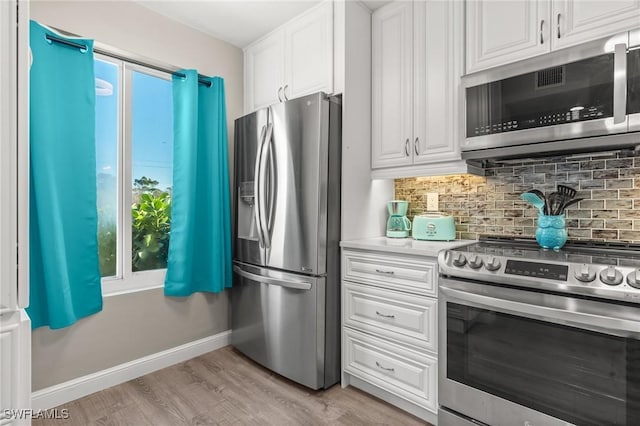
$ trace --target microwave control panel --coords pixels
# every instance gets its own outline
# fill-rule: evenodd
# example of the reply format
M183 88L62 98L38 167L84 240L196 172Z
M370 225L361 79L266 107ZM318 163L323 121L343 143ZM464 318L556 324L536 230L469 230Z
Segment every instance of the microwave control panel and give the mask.
M480 136L526 129L556 125L574 122L605 118L605 112L603 107L576 107L568 111L552 112L546 113L536 118L521 119L489 124L482 126L474 127L474 135L466 135L469 137L476 136Z

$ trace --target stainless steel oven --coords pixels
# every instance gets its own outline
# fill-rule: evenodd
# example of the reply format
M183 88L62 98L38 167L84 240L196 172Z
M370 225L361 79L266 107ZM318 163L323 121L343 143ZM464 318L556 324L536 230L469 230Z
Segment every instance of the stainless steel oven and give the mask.
M535 153L586 150L640 145L640 118L640 29L611 37L562 50L501 67L465 76L463 82L465 89L465 106L464 139L461 145L464 159L500 158Z
M440 263L445 273L439 280L439 425L543 426L564 425L609 426L640 425L640 308L627 293L638 295L640 285L639 254L629 257L605 256L601 250L594 254L558 253L532 249L488 249L480 243L464 252L467 258L474 257L462 266L453 266L453 253L441 253ZM595 290L602 286L602 297L587 296L590 291L577 292L571 289L581 283L576 277L589 279L586 285ZM477 265L501 265L492 271ZM616 284L603 284L611 275L615 277ZM538 251L539 255L532 260L528 254Z

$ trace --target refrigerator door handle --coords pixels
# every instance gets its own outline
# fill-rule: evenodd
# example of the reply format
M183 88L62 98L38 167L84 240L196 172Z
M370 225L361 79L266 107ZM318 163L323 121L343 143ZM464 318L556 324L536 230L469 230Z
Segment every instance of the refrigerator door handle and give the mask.
M262 167L261 161L264 142L267 127L266 125L262 127L259 143L257 149L256 160L254 172L254 219L256 223L260 248L265 246L264 237L264 230L262 227L261 213L259 208L260 202L260 176Z
M276 193L278 186L277 180L276 165L273 149L273 144L271 143L269 137L269 141L267 145L268 159L269 176L268 193L267 214L265 220L265 231L268 236L270 241L272 233L274 216L275 202Z
M264 247L269 249L271 246L271 242L267 220L267 181L266 183L267 156L271 149L271 140L273 132L273 123L268 123L265 137L262 145L263 147L260 154L260 165L258 181L258 198L257 203L259 212L260 222L259 226L261 230Z
M302 290L309 290L312 288L312 284L307 281L287 280L283 280L275 279L256 274L251 273L246 271L242 269L238 266L234 265L233 268L234 272L235 272L241 276L249 279L254 281L266 284L275 285L282 287L295 289Z

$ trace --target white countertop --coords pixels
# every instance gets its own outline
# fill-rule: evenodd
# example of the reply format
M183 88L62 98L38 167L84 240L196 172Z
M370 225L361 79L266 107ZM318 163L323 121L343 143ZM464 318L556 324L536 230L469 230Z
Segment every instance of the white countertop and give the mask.
M439 251L445 249L450 249L476 242L472 240L438 241L420 241L409 238L398 238L374 237L364 239L341 241L340 246L344 248L372 250L395 253L426 256L437 257Z

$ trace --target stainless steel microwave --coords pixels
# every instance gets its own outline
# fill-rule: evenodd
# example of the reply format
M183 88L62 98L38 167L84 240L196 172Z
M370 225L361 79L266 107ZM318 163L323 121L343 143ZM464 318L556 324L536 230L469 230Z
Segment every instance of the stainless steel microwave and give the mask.
M461 143L462 157L468 160L504 158L634 147L640 146L640 29L561 50L501 67L464 76L462 80L465 96L464 138Z

